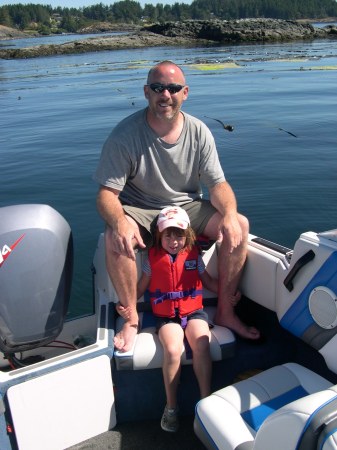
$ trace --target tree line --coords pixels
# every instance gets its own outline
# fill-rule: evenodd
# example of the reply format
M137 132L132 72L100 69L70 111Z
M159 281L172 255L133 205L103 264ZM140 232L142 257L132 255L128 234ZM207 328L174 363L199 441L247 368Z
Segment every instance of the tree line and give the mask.
M270 18L292 20L315 18L320 19L331 17L337 17L337 2L332 0L194 0L191 4L177 3L170 5L159 3L155 5L146 3L143 8L139 3L133 0L121 0L109 5L97 4L92 6L79 8L66 8L29 4L5 5L0 8L0 24L11 27L15 27L21 30L31 29L43 34L69 32L74 32L97 22L108 22L116 24L124 23L129 24L140 24L191 19L207 20L212 19L230 20L244 18Z

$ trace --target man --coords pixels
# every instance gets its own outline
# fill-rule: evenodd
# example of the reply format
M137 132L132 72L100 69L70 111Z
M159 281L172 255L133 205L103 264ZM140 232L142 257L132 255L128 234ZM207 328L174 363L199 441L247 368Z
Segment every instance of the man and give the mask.
M100 185L97 201L98 210L107 224L105 236L107 270L117 293L120 303L130 311L128 319L113 341L119 351L129 351L132 347L138 327L138 316L136 308L136 294L137 272L135 261L135 247L145 248L151 237L151 225L162 208L172 205L183 207L190 217L192 226L197 234L203 234L209 238L222 240L219 251L219 269L218 304L215 321L219 325L226 326L244 338L257 340L260 335L258 330L243 323L236 314L234 308L241 296L237 289L246 257L249 224L246 218L238 213L235 196L222 171L213 137L207 127L199 120L181 111L182 103L187 99L189 90L182 70L171 61L163 61L150 69L144 91L149 106L126 118L116 126L104 144L100 161L94 178ZM210 201L202 200L201 183L208 188Z

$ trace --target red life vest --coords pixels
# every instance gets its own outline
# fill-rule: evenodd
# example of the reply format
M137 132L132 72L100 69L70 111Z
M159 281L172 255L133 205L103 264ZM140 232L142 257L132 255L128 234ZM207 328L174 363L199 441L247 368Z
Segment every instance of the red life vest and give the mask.
M195 245L190 251L185 249L178 253L173 263L171 257L165 250L152 248L149 251L149 260L151 268L151 279L149 287L150 299L153 312L156 316L167 317L173 317L178 313L179 317L183 317L199 309L203 308L202 301L202 283L198 271L198 249Z

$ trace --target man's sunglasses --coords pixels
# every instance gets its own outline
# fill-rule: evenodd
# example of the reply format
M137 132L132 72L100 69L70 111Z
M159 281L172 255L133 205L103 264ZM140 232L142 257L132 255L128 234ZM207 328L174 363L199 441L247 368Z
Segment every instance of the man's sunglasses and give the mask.
M158 93L158 94L163 92L167 89L170 94L175 94L181 91L184 87L185 86L178 84L174 84L176 83L166 85L159 83L152 83L148 85L153 92Z

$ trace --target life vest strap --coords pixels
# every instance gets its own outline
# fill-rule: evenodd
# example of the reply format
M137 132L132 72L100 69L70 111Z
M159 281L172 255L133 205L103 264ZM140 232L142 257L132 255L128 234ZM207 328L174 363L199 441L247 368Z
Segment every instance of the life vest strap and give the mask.
M154 292L150 292L150 298L155 298L155 300L153 300L153 304L155 304L155 305L167 300L175 300L187 297L195 298L198 295L202 295L202 290L196 290L195 288L191 288L191 289L183 291L175 291L163 293L159 290L157 290Z

